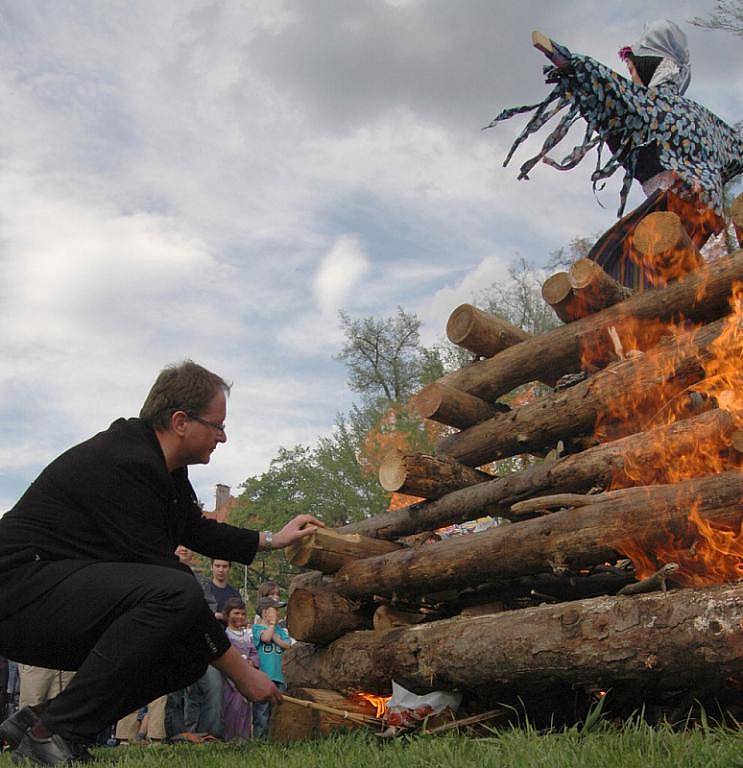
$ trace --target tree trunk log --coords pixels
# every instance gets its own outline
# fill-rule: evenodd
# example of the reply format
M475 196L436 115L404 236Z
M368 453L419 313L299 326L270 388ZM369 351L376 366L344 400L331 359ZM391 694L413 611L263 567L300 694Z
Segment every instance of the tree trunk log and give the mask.
M667 211L659 211L647 215L638 225L635 230L632 244L634 257L638 259L642 269L651 283L657 286L663 286L704 265L704 260L686 231L678 215Z
M409 689L420 691L459 689L504 698L513 693L536 695L552 688L583 686L598 689L621 687L641 688L647 693L688 687L698 693L718 694L721 700L739 696L733 685L743 674L743 582L701 589L690 589L630 597L605 597L461 619L457 618L380 632L355 632L322 649L298 643L284 655L284 670L289 685L357 689L385 693L390 690L392 678Z
M307 589L322 588L332 583L332 577L324 574L318 571L306 571L293 577L289 585L289 598L292 594L296 589Z
M743 520L743 472L733 471L674 484L628 488L594 504L431 544L418 548L349 563L337 572L333 580L335 589L346 597L362 600L372 595L419 595L501 579L548 571L574 570L618 559L629 548L651 552L666 541L677 541L679 547L689 546L695 541L696 527L688 520L692 500L701 518L737 529Z
M342 531L378 538L393 539L470 520L483 514L511 518L511 504L536 496L560 492L586 492L593 487L627 487L638 483L634 478L641 467L664 467L698 452L701 446L709 457L730 447L743 453L743 437L739 449L734 441L735 426L730 415L725 411L713 410L695 417L590 448L581 453L564 457L555 461L535 464L523 471L492 480L480 485L456 491L438 500L419 503L360 521L344 527Z
M387 453L383 459L379 471L379 482L385 490L430 499L438 498L455 490L491 480L493 476L444 457L436 457L420 453L404 453L396 449Z
M595 262L586 258L578 260L571 265L568 275L570 284L575 294L580 297L582 302L586 308L586 314L594 313L625 300L633 296L633 291L629 288L624 286L610 276Z
M411 399L411 406L421 418L428 419L461 429L477 424L495 415L498 411L492 404L474 396L440 383L434 382L423 389Z
M287 611L287 626L290 636L300 641L318 644L326 644L351 631L362 629L371 629L373 625L373 608L360 606L330 590L317 588L308 589L295 587L290 596Z
M462 304L454 310L447 323L447 336L451 342L468 350L481 357L488 358L492 357L505 349L532 338L531 334L518 327L514 326L499 316L485 312L469 304ZM554 386L556 379L548 372L538 379L549 386Z
M675 340L660 346L650 354L639 355L616 364L563 391L556 391L506 414L502 414L462 431L445 437L438 442L436 451L471 466L478 466L505 457L532 452L555 445L561 439L594 432L598 416L606 423L612 422L628 431L638 431L637 417L650 408L655 412L692 384L701 380L705 374L702 360L708 347L719 335L724 325L722 319L700 329L693 334L693 343L678 348ZM611 417L612 409L622 402L617 395L631 392L636 396L631 404L627 403L626 412Z
M549 304L560 320L564 323L569 323L588 313L579 314L579 302L573 292L567 272L561 271L550 276L544 283L542 287L542 296L545 302Z
M585 258L578 260L571 265L569 272L559 272L549 278L542 287L542 296L563 322L569 323L597 312L627 299L634 294L632 290L622 285L611 277L594 261Z
M452 386L491 402L521 385L545 377L557 377L580 369L582 351L578 341L580 334L616 325L626 318L633 317L639 321L659 319L663 321L682 316L696 322L709 322L725 315L729 310L729 299L734 281L743 279L743 251L738 251L731 256L705 265L704 269L664 288L641 292L622 302L595 314L545 333L504 350L492 358L478 362L442 377L440 382Z
M271 718L269 729L269 741L279 743L286 743L320 738L340 729L353 729L365 726L353 720L286 701L272 707ZM343 712L354 713L374 717L377 709L368 702L345 696L334 690L329 690L306 688L292 688L286 693L296 698L315 703Z
M731 215L732 221L738 241L739 247L743 248L743 194L740 194L733 202L731 210Z
M286 557L292 565L314 569L323 573L334 573L343 565L353 560L367 558L401 549L402 545L393 542L351 534L341 533L334 530L318 528L313 534L286 548Z
M531 337L529 333L511 324L502 318L479 309L470 304L462 304L453 311L448 320L446 328L447 336L451 342L482 357L491 357L506 348L519 343Z

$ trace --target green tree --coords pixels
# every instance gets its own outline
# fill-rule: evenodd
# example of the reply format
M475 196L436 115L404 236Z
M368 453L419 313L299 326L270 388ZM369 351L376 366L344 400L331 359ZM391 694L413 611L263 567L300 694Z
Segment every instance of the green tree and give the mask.
M441 365L437 363L436 352L421 347L419 332L421 323L417 316L406 312L400 306L396 315L386 318L367 317L353 320L345 311L339 312L340 324L345 336L344 346L336 359L347 364L349 389L361 394L365 405L379 409L385 405L400 403L407 399L425 383L440 375Z

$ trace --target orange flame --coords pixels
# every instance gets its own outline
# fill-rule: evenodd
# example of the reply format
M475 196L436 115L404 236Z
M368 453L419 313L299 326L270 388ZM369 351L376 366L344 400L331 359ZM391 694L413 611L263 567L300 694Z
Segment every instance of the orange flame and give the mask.
M383 697L364 692L354 692L351 697L354 700L367 702L376 708L375 716L381 718L386 714L391 696Z
M647 577L665 563L676 562L680 567L673 580L685 585L703 586L743 578L743 523L736 530L727 525L716 524L700 515L698 500L688 499L683 501L689 509L688 530L675 533L665 532L665 542L655 543L650 553L635 541L624 541L620 548L634 563L639 578ZM743 428L743 283L737 282L734 286L731 302L732 313L728 317L719 336L699 358L705 376L700 381L682 389L658 387L657 400L650 403L665 424L684 417L681 401L691 393L727 412L738 430ZM649 462L646 454L642 461L630 455L625 456L624 476L615 478L616 486L674 483L695 477L743 468L740 452L729 450L729 444L709 444L699 441L687 455L680 457L660 440L653 448L656 459ZM640 399L635 391L619 394L608 420L620 417L623 412L630 421ZM672 355L665 360L665 366L692 352L688 332L679 329L676 341L679 357ZM659 369L659 380L664 381L670 371ZM646 402L641 410L647 413Z

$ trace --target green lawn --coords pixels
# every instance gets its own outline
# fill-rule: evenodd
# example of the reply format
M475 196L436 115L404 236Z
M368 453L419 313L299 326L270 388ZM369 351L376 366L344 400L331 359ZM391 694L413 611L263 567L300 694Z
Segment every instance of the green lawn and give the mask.
M574 731L539 736L532 732L521 730L506 731L487 738L472 738L457 735L411 738L382 743L375 736L366 733L335 736L321 741L305 742L287 746L253 743L242 746L220 745L132 747L99 750L100 765L113 764L125 768L312 768L454 768L460 766L496 766L500 768L679 768L743 768L743 732L714 730L674 733L667 729L654 729L644 726L631 726L620 732L607 730L582 736ZM10 755L0 756L0 768L11 768Z

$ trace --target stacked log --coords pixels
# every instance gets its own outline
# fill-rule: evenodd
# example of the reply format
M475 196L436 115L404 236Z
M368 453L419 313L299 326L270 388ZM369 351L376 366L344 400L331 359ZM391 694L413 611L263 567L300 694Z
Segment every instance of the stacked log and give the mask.
M567 323L582 318L627 299L633 294L632 290L620 284L606 273L598 264L588 259L580 259L570 266L569 272L559 272L549 278L542 287L542 296L563 322Z
M455 309L446 331L481 359L441 378L414 398L418 412L457 429L439 441L435 456L397 451L384 458L379 478L385 489L418 495L423 501L352 524L303 546L304 563L320 571L295 578L288 608L289 632L301 642L285 653L285 674L291 687L389 692L392 678L413 690L456 688L476 696L536 696L548 686L659 690L688 686L701 698L710 693L730 702L743 668L743 584L734 582L743 576L743 422L735 407L740 380L719 373L711 395L703 391L721 341L741 332L741 315L731 315L731 297L743 278L743 251L700 267L696 253L666 218L649 241L638 240L666 284L631 296L593 264L578 262L568 282L577 311L566 325L530 338L467 304ZM532 401L507 407L496 400L524 384L565 375L570 379ZM548 456L544 461L527 460L520 471L498 477L482 469L489 461L528 454ZM433 532L489 514L498 523L478 533L440 537ZM591 371L585 371L585 344L604 346L609 353L593 355ZM705 565L713 545L723 551L719 570ZM666 594L642 594L661 587Z
M496 699L512 693L542 695L552 687L575 687L583 685L597 689L610 688L619 680L645 688L676 689L688 685L703 698L708 692L724 697L738 696L737 683L743 673L743 585L739 583L702 589L682 589L663 594L628 597L606 597L465 618L457 618L379 632L367 631L350 633L327 647L298 644L285 657L285 675L296 685L321 688L361 689L382 694L390 691L390 679L416 691L457 688L475 690L487 687Z

